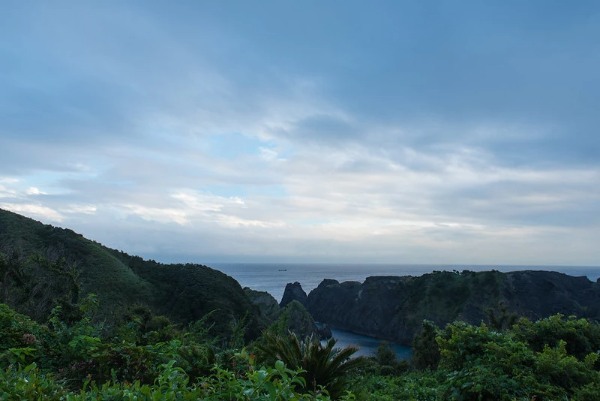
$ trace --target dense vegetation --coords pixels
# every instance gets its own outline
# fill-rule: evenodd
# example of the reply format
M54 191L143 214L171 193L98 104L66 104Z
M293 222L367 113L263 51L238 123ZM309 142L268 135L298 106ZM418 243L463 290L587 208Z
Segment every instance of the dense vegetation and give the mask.
M148 311L132 310L130 320L122 323L109 334L103 334L103 324L93 323L93 317L98 305L95 297L89 295L79 306L81 318L71 323L61 320L61 306L55 307L45 325L38 323L0 303L0 399L19 400L25 399L72 400L115 399L166 400L329 400L330 391L341 399L350 397L339 385L356 362L348 359L355 350L351 349L336 351L333 340L323 347L318 341L296 342L311 352L305 355L304 361L319 362L314 366L287 366L272 353L263 348L260 358L249 352L257 344L269 344L261 340L245 347L243 336L229 337L226 345L215 339L205 318L183 328L172 324L166 317L148 315ZM289 340L289 334L281 337Z
M528 401L559 400L588 401L600 399L600 325L591 320L555 315L534 321L522 318L502 307L488 311L483 323L472 325L459 320L440 327L422 319L422 329L414 339L412 361L399 361L389 347L382 343L374 358L353 358L354 348L337 349L333 340L322 342L307 334L313 330L314 320L299 302L292 301L283 309L261 314L235 280L207 267L195 265L164 265L108 249L67 230L44 225L0 210L0 400L309 400L505 400ZM479 288L494 288L498 273L483 275L438 273L427 288L428 299L437 300L443 295L442 280L450 284L447 309L455 313L452 301L478 290L474 287L464 288L461 276L485 279Z
M423 331L415 340L413 358L410 362L398 361L388 347L382 345L374 357L367 359L351 359L354 348L336 349L334 340L323 344L311 338L300 339L293 334L280 333L274 326L256 340L247 344L241 335L225 343L215 340L205 319L183 327L172 324L166 317L149 315L148 311L132 310L130 318L110 333L105 332L102 324L92 322L98 306L96 297L88 296L78 306L81 318L71 322L62 321L60 306L54 308L47 322L41 324L0 304L0 399L90 400L94 399L181 400L323 400L333 399L378 400L598 400L600 395L600 326L587 320L557 315L534 322L521 318L509 329L501 331L484 324L476 326L456 321L442 329L425 322Z
M257 337L265 323L236 280L218 271L205 266L193 264L180 265L167 265L147 260L105 247L70 230L42 224L31 219L0 209L0 301L39 321L45 321L55 306L61 305L63 314L78 312L73 305L89 294L95 294L99 302L95 319L104 321L109 325L121 320L131 306L136 305L148 309L153 313L167 316L172 321L183 324L193 322L208 315L215 333L229 333L243 326L248 339Z

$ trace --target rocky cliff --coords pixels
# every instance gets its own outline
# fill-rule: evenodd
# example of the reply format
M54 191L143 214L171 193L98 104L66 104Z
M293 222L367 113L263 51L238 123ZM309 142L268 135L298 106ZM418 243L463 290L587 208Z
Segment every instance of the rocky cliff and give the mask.
M542 271L524 271L501 273L496 271L478 272L460 272L435 272L417 277L369 277L362 283L325 280L307 296L306 305L315 320L339 328L409 345L425 318L441 326L458 319L477 324L482 321L497 321L513 316L523 316L533 319L545 317L555 313L572 314L593 319L600 320L600 284L592 282L585 277L573 277L561 273Z
M286 285L280 306L282 308L286 306L293 301L297 301L304 306L306 306L307 298L307 294L302 288L300 282L296 282L292 283L289 283Z
M244 291L251 301L258 309L263 322L270 330L278 333L285 334L292 332L301 338L312 335L324 339L331 337L331 329L326 324L316 324L312 316L306 309L304 305L306 301L307 296L298 282L287 284L281 307L277 302L270 294L266 292L256 291L246 287ZM296 296L301 299L295 299Z

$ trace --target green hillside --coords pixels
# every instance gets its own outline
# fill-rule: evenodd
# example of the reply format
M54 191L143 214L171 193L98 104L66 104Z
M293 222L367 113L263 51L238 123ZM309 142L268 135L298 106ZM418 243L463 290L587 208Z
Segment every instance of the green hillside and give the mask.
M286 329L310 330L312 319L301 303L294 300L283 310L271 310L279 320L261 335L258 313L249 300L251 296L263 309L277 307L275 300L250 289L247 296L235 280L209 267L197 265L165 265L104 247L69 230L49 226L0 209L0 400L200 400L363 401L408 400L595 401L600 399L600 325L590 320L559 314L533 321L506 312L546 311L567 306L578 313L596 313L598 294L595 282L552 272L521 272L504 275L498 272L437 272L421 277L370 277L362 284L326 280L306 298L309 308L319 295L322 315L349 325L366 322L370 327L408 331L406 324L431 316L443 323L423 319L413 341L411 361L399 361L387 343L381 343L374 357L353 359L355 347L338 349L333 338L322 344L316 337L291 334ZM502 300L507 306L490 315L489 324L463 321L482 312L476 307ZM407 319L394 319L401 311ZM569 307L574 299L579 309Z
M98 243L87 239L71 230L47 225L11 212L0 209L0 301L9 304L17 310L39 320L44 320L55 305L67 306L75 303L86 294L95 293L100 303L99 318L114 317L124 313L133 306L146 306L155 313L163 314L176 322L185 323L197 320L210 313L212 321L222 330L246 323L250 335L256 334L258 327L257 313L240 286L234 279L206 266L196 265L166 265L110 249Z

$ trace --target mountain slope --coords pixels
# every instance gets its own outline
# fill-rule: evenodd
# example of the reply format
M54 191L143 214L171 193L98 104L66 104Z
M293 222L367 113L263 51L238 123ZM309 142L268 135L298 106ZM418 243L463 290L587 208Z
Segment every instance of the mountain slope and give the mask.
M211 321L223 330L240 322L246 322L252 335L257 331L258 321L256 309L247 298L239 284L232 278L209 267L198 265L166 265L114 250L87 239L71 230L47 225L11 212L0 209L0 300L39 320L43 320L54 305L74 302L86 294L95 293L100 303L100 316L106 318L119 314L134 305L146 305L157 313L164 314L175 321L184 323L194 321L213 311Z

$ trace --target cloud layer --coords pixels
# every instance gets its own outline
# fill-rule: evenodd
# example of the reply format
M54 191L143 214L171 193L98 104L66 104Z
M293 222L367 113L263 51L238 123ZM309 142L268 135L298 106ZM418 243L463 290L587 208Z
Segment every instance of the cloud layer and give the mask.
M73 229L110 246L162 260L313 261L359 262L599 265L600 255L600 147L598 103L600 59L600 7L593 2L543 2L521 4L466 2L461 3L377 2L368 7L358 2L278 2L255 4L147 3L8 3L0 21L0 150L0 207Z

